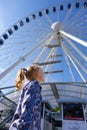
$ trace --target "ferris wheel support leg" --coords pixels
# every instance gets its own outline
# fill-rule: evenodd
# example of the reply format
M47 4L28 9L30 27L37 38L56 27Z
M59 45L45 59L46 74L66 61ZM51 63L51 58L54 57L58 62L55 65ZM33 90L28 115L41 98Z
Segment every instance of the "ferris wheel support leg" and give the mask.
M84 41L70 34L65 32L65 31L60 30L60 33L67 37L71 39L84 46L87 47L87 42Z

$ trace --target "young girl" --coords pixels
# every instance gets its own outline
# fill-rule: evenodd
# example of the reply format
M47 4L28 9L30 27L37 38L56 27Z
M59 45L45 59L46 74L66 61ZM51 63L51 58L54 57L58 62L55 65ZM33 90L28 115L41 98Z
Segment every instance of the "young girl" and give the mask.
M28 69L23 68L21 69L20 70L17 76L16 81L16 86L19 90L22 89L22 91L18 104L16 111L14 115L12 123L9 129L10 130L41 130L41 104L42 100L41 93L41 87L39 83L39 82L43 82L44 80L44 74L42 70L39 66L35 65L31 65L33 66L28 67ZM26 78L28 81L28 82L23 88L23 85Z

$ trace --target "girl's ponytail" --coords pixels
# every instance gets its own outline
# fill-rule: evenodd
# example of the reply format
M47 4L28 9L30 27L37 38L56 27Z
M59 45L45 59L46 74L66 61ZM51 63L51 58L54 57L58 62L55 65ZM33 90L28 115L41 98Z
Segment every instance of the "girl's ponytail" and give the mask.
M23 68L21 69L20 69L17 75L15 82L15 84L18 90L21 90L22 89L25 77L25 74L27 70Z

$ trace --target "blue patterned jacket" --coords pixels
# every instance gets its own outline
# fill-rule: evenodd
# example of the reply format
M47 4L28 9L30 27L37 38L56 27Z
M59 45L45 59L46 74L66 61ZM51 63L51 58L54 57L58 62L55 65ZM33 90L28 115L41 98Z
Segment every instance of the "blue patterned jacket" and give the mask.
M34 80L31 81L25 85L25 86L22 91L21 96L20 96L17 108L13 118L13 121L9 130L41 130L41 104L42 100L41 91L41 87L38 81Z

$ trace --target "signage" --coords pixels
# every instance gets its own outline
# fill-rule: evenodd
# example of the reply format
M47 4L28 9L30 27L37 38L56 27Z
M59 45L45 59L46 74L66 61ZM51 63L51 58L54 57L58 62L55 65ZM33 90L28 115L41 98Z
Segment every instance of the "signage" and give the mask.
M64 103L63 106L63 120L62 125L63 123L62 130L87 130L87 126L84 116L83 108L82 104L69 103L68 105L68 103Z

